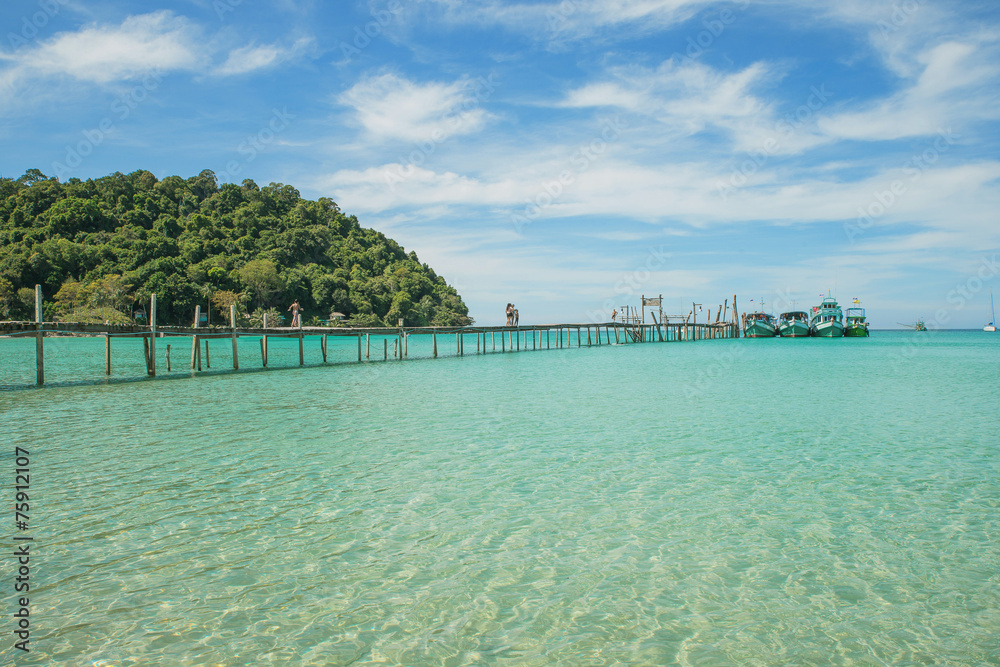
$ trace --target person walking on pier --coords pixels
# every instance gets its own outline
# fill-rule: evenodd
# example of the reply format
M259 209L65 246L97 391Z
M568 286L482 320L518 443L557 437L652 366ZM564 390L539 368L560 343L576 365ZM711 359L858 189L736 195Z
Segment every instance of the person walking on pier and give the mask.
M301 314L302 310L299 304L298 300L295 300L288 310L293 312L291 324L292 327L301 327Z

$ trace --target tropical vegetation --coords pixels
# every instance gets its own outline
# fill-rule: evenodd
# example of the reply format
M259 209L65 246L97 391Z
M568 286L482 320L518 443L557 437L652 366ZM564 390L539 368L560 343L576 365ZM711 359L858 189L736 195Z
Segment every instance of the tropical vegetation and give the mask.
M196 305L217 325L227 325L231 304L236 304L242 322L258 322L266 311L270 324L282 313L289 322L288 305L298 299L308 324L330 321L359 326L396 326L400 318L411 326L458 326L472 323L467 308L456 290L411 252L380 232L362 227L355 216L344 214L332 199L305 200L294 187L276 182L262 188L251 180L220 185L210 169L188 179L173 175L160 179L144 170L84 180L72 178L63 183L32 168L19 178L0 178L0 318L27 319L33 317L35 284L42 286L46 304L45 319L92 322L129 322L146 317L150 294L157 294L157 321L162 324L192 324Z

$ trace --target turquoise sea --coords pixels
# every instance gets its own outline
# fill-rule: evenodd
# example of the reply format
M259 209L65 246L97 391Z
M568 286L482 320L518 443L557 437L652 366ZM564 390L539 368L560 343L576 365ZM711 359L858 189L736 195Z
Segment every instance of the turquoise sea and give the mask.
M476 355L472 335L457 359L453 337L440 337L441 358L429 359L429 340L412 338L408 360L382 362L382 343L373 340L373 360L357 364L357 341L330 341L330 364L322 367L316 340L306 342L306 368L299 368L296 341L271 341L271 370L261 372L255 340L240 341L241 372L226 372L228 342L212 342L212 371L189 378L190 341L175 340L172 372L154 380L125 381L143 373L141 347L133 340L114 341L113 381L103 381L103 339L46 339L47 388L16 388L33 382L34 340L0 339L0 411L4 427L5 554L13 551L14 447L30 450L31 535L31 653L14 650L13 558L4 559L1 664L102 666L280 665L998 665L1000 653L1000 336L976 332L875 332L870 339L721 340Z

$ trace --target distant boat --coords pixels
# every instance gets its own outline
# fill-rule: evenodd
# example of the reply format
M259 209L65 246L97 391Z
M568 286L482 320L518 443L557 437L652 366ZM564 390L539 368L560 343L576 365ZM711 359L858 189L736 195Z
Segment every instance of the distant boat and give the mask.
M850 307L845 312L845 320L846 322L843 335L846 337L869 337L868 324L866 320L865 312L864 308L858 307ZM856 298L853 303L859 305L859 301Z
M827 295L819 306L812 308L810 319L810 335L817 337L842 337L844 333L844 327L842 319L842 310L834 297Z
M772 315L763 312L745 313L744 320L744 336L747 338L755 338L774 337L778 334L776 324Z
M916 331L927 331L927 327L921 318L918 318L916 322L913 324L896 323L901 326L913 329Z
M985 326L983 330L986 332L995 332L996 328L994 324L995 318L993 299L992 290L991 291L991 320L988 325Z
M778 331L781 337L807 337L809 333L808 313L800 311L791 311L780 314L778 324Z

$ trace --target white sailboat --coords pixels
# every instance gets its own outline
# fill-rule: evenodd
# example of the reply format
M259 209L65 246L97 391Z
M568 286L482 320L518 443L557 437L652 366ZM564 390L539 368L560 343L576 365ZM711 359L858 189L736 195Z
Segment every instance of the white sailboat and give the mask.
M993 304L993 300L992 289L991 292L991 322L982 329L986 332L995 332L996 328L994 324L996 320L995 321L995 316Z

